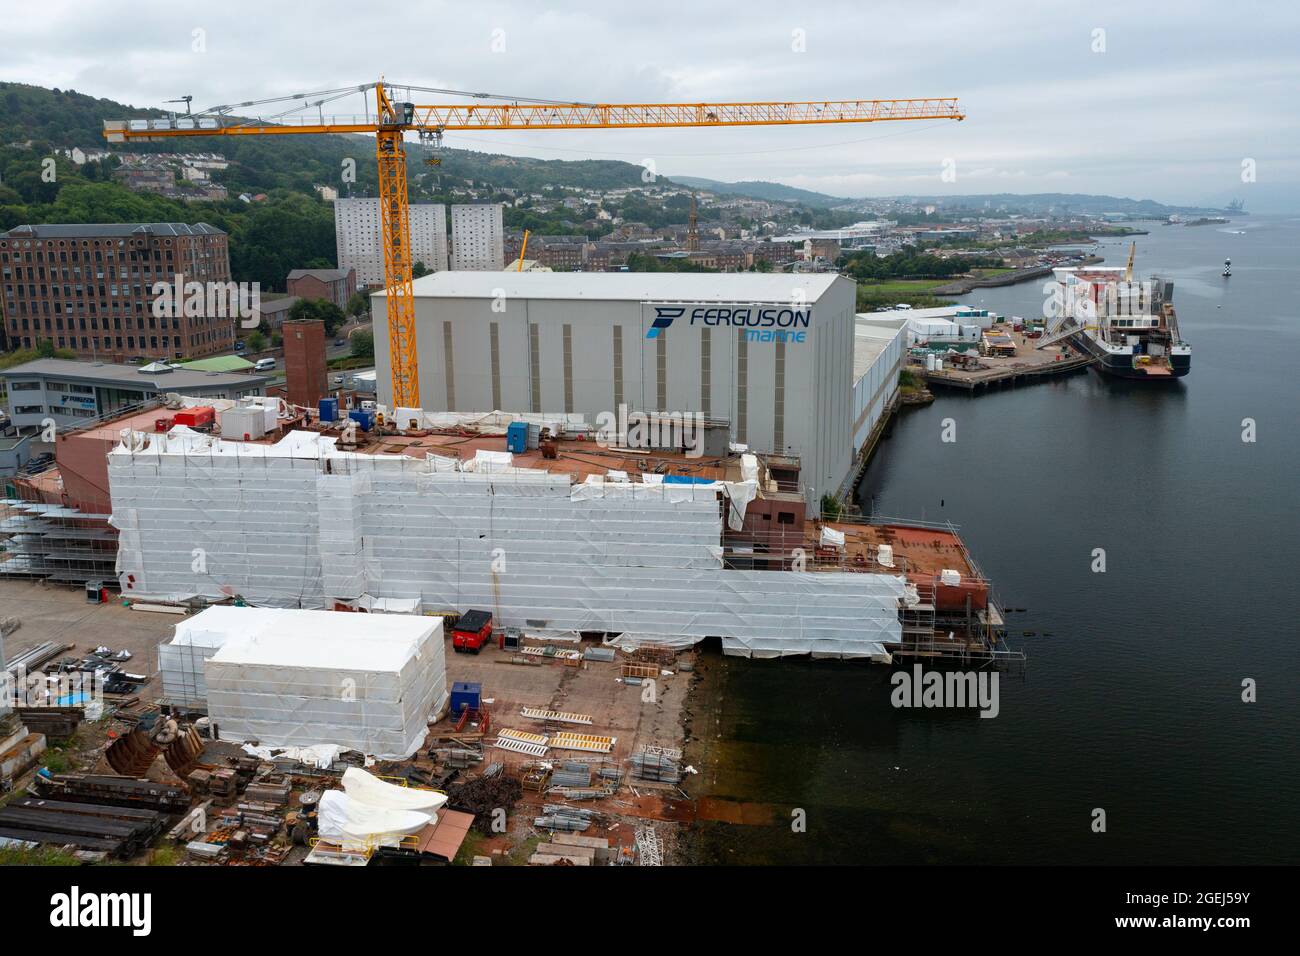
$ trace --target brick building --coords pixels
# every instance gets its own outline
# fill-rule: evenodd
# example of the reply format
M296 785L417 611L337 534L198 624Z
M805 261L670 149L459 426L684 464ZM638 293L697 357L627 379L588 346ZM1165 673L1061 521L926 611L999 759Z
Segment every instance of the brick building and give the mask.
M333 303L342 310L346 310L347 304L356 287L356 273L354 269L295 269L287 275L286 288L289 295L307 299L322 299Z
M292 404L305 407L314 407L320 398L328 394L324 326L319 320L288 321L282 325L287 400Z
M535 246L530 244L529 252L534 253L537 261L557 272L580 271L583 267L590 249L590 244L580 240L564 242L549 242Z
M259 306L259 326L264 322L269 333L279 331L293 306L301 299L297 296L288 295L268 297L264 294L261 298Z
M43 340L90 360L120 362L136 357L195 358L231 350L237 321L233 307L227 234L207 224L145 223L141 224L72 224L22 225L0 234L0 292L10 348L32 348ZM174 294L179 275L184 283L198 282L221 296L205 294L193 303L185 291L178 303ZM168 301L155 305L157 283L166 283Z

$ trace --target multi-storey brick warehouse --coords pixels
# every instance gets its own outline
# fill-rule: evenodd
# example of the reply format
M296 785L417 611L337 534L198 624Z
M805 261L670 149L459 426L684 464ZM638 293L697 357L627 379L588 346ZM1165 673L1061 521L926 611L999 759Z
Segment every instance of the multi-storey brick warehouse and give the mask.
M231 350L238 320L234 315L227 234L207 224L147 223L143 224L72 224L22 225L0 234L0 280L5 324L11 348L32 348L43 340L90 360L121 361L140 356L154 358L194 358ZM221 295L175 296L176 283L222 283ZM167 283L170 308L154 308L156 283Z

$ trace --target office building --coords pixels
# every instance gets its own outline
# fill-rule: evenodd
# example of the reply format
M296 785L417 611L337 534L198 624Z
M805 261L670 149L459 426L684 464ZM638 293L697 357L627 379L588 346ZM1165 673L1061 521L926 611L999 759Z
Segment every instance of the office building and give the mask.
M173 359L196 358L229 351L234 344L238 294L231 280L227 234L207 224L143 223L21 225L0 234L0 278L8 342L12 348L33 348L44 341L76 353L78 358L120 363L134 357ZM195 301L187 287L198 282L204 293ZM162 294L170 297L170 303L156 302ZM183 283L181 295L176 295L177 283Z

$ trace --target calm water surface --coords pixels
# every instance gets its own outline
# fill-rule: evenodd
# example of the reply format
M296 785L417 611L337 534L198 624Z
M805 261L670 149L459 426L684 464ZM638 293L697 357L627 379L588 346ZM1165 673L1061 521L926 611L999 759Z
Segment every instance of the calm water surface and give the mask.
M1172 276L1181 329L1194 348L1192 373L1184 380L1155 386L1112 381L1090 371L1052 382L974 397L944 393L932 406L903 414L863 478L859 499L879 514L953 521L994 585L1001 604L1028 609L1009 618L1013 642L1030 656L1025 677L1002 677L1000 716L892 709L887 668L828 662L709 660L693 729L705 746L693 793L766 805L779 826L694 825L688 842L700 862L1300 863L1300 614L1300 421L1300 218L1246 217L1227 226L1167 227L1153 223L1138 241L1136 273ZM1040 315L1042 286L1036 282L964 297L1005 314ZM1127 242L1101 243L1108 265L1125 262ZM806 812L807 832L795 834L787 822L794 807ZM1241 702L1243 678L1258 681L1258 703ZM941 421L956 421L957 442L940 442ZM1094 807L1107 813L1107 833L1091 832ZM1105 548L1107 572L1090 571L1094 548ZM1241 441L1246 418L1255 420L1256 442ZM1233 258L1233 278L1220 277L1224 258Z

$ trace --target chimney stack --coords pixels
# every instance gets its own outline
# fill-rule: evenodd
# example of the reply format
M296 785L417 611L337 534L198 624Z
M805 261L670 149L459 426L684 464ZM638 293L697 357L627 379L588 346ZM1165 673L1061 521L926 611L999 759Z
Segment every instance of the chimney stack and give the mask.
M290 404L311 408L316 407L320 399L328 394L324 324L318 320L286 321L282 325L283 344L286 375L287 400Z

